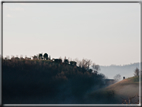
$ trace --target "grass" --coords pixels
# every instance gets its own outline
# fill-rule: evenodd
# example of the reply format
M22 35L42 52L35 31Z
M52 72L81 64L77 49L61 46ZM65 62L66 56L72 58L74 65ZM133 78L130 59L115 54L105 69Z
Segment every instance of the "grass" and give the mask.
M137 76L138 77L134 76L136 77L131 77L121 81L117 83L111 85L100 90L94 92L90 95L92 98L98 95L99 96L100 94L101 98L102 98L116 101L116 103L123 104L139 104L139 100L138 97L139 97L137 93L138 91L136 87L140 86L139 85L139 77Z
M122 99L122 104L139 104L139 99L140 95L139 97L138 94L137 95L129 97L126 99L125 99L121 97ZM135 100L132 100L136 98L138 98L138 100L134 101Z
M132 82L139 82L139 76L135 76L133 77L129 77L128 80L130 80ZM142 82L142 79L141 80Z
M139 104L139 97L141 97L137 94L134 96L130 96L126 99L125 99L121 97L122 101L122 104ZM135 76L127 78L131 83L139 83L139 76ZM142 79L141 80L142 82ZM138 99L137 100L137 98L138 98Z

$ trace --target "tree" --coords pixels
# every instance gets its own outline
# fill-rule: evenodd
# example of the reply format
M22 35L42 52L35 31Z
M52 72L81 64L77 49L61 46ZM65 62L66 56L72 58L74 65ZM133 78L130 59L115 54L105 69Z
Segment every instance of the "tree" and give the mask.
M139 76L139 69L137 67L134 72L134 76Z
M87 70L89 70L89 68L92 63L92 61L90 60L86 60Z
M120 74L116 74L118 75L114 76L114 80L117 82L121 79L121 75Z
M99 69L100 71L100 66L95 64L94 62L92 65L92 67L95 73L98 73Z
M60 58L58 59L58 63L62 64L60 63L62 63L62 59Z
M61 64L62 63L62 59L54 59L55 64L56 63L60 63Z
M47 60L48 58L48 54L46 52L44 55L44 59Z
M39 55L39 59L42 59L42 54L40 53Z
M38 57L34 55L33 58L33 60L36 60L37 58Z
M87 60L83 59L82 60L81 64L82 68L88 69L87 68Z
M67 64L69 63L68 59L64 59L64 63Z
M77 58L76 61L77 62L79 67L81 67L87 70L89 70L89 66L91 65L92 61L87 59L82 59L82 61L79 61Z
M50 54L48 59L51 60L51 57Z
M70 61L70 65L75 66L76 66L76 62L74 61Z
M5 59L6 60L10 59L9 56L6 56Z

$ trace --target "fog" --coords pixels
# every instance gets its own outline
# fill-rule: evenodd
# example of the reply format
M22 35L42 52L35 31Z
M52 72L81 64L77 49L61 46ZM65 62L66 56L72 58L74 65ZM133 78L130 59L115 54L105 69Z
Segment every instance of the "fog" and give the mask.
M132 63L134 64L129 64L120 66L118 65L104 66L100 66L100 70L101 69L99 72L104 74L104 75L110 79L114 79L114 77L116 74L120 74L121 76L121 80L122 80L124 76L126 78L134 76L134 72L136 68L139 68L140 70L140 63Z

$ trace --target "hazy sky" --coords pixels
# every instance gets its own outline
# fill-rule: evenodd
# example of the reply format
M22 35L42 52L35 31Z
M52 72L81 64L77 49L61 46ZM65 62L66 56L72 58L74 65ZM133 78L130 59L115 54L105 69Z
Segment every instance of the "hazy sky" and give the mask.
M131 4L111 3L104 4L104 3L50 3L16 3L4 3L3 8L3 52L4 56L18 55L18 56L22 55L24 56L26 55L30 57L39 53L48 53L52 57L50 58L68 57L73 59L77 58L81 60L82 58L91 59L95 63L101 65L108 65L115 64L120 65L132 63L140 61L140 4L136 3Z

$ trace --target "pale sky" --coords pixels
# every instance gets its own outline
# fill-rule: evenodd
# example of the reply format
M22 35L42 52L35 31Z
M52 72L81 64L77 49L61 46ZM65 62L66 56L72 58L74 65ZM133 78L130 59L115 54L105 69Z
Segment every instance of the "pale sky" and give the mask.
M3 6L3 55L6 56L16 55L20 56L21 55L25 56L26 55L30 57L39 53L47 53L53 58L65 57L74 59L77 58L80 60L84 58L89 59L93 62L100 65L109 65L113 64L120 65L138 62L140 62L140 4L136 3L106 3L108 4L100 3L46 3L4 3Z

